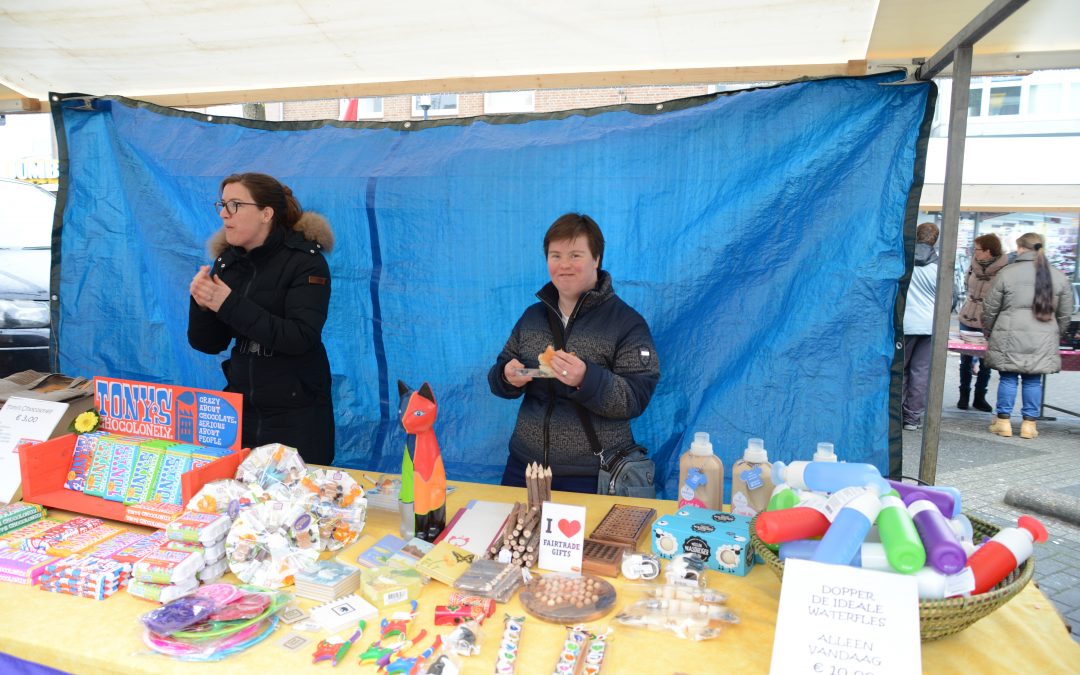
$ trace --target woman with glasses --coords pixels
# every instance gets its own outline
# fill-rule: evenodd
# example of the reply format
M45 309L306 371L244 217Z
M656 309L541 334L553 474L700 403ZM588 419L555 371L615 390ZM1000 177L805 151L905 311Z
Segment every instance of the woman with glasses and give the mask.
M984 301L983 326L989 337L986 359L988 364L1000 372L995 418L989 428L990 432L1005 437L1013 436L1010 418L1015 401L1018 380L1022 380L1022 411L1021 438L1032 439L1037 436L1036 422L1042 399L1042 374L1059 372L1062 364L1059 349L1060 336L1067 330L1073 306L1072 292L1067 279L1061 271L1050 267L1043 252L1044 242L1042 234L1026 233L1016 240L1017 254L1015 261L1000 271Z
M231 357L222 364L227 380L226 391L243 394L242 444L247 448L276 442L297 448L306 463L328 465L333 463L335 434L329 363L321 336L328 310L331 290L329 268L323 254L330 251L334 240L328 222L318 214L303 211L291 189L271 176L258 173L230 174L221 182L221 199L215 205L223 224L208 244L213 264L201 267L191 282L188 338L192 348L211 354L221 353L232 343Z
M965 301L959 312L959 330L982 333L983 301L998 271L1007 264L1007 258L1002 255L1002 246L998 237L991 233L977 237L974 242L974 255L967 271L966 280L967 291ZM965 410L969 408L973 372L977 359L969 355L962 355L960 361L960 390L957 408ZM991 412L992 406L985 400L992 370L980 361L975 379L973 408L985 412Z

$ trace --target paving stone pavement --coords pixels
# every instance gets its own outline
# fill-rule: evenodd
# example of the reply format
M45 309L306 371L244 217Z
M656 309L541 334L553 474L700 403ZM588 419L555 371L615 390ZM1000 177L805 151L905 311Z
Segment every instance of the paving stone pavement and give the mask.
M1019 439L1019 399L1014 407L1014 437L1002 438L988 432L992 413L957 409L960 356L950 353L947 359L936 484L958 487L963 497L964 511L999 526L1015 526L1016 520L1024 512L1004 503L1008 489L1053 491L1055 497L1067 500L1080 500L1080 418L1047 409L1044 414L1057 416L1056 421L1039 421L1037 439ZM1051 535L1047 543L1035 545L1035 581L1053 603L1072 632L1073 639L1080 643L1080 526L1052 516L1032 513L1042 521ZM1048 376L1045 403L1080 413L1080 372L1063 372ZM922 431L903 431L904 475L916 477L919 473ZM995 403L998 378L995 372L986 399Z

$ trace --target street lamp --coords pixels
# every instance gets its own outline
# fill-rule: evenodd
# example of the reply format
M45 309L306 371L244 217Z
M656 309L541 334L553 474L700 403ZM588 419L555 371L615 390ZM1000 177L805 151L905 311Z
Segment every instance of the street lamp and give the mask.
M432 97L429 95L420 95L419 98L419 105L423 111L423 119L426 121L428 118L428 111L432 105Z

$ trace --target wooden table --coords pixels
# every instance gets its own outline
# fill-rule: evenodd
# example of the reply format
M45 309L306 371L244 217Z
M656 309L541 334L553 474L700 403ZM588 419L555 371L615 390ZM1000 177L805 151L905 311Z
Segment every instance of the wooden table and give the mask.
M327 664L311 665L312 652L322 633L305 634L312 642L294 653L278 645L291 630L283 625L265 641L246 652L218 663L186 663L150 654L142 644L139 616L157 606L121 592L105 601L78 598L0 582L0 652L74 673L274 673L332 672ZM696 642L614 624L612 614L589 625L594 629L614 628L604 672L619 675L638 673L767 673L770 663L780 588L779 579L762 564L742 578L710 572L710 586L729 595L729 605L742 622L726 628L716 640ZM929 673L1075 672L1080 661L1080 646L1071 639L1053 604L1031 583L1014 600L961 633L922 645L923 671ZM565 635L565 627L527 617L521 640L517 673L551 673ZM465 660L465 673L492 673L505 613L524 614L517 598L502 606L486 625L480 655ZM448 498L449 513L473 499L508 502L525 500L524 489L455 482L460 487ZM432 626L432 607L445 603L451 588L433 581L423 590L417 624L431 635L448 633L449 628ZM607 497L555 492L555 500L586 505L589 533L615 500ZM398 514L369 508L365 534L380 535L397 531ZM374 630L362 638L336 670L347 673L357 672L357 656L374 638ZM619 594L617 608L637 600L638 594L625 579L613 580ZM662 515L675 511L675 502L619 499L620 503L648 505ZM340 553L339 558L355 558L355 546ZM319 603L298 599L299 606L309 608ZM374 673L376 668L367 665L358 671Z

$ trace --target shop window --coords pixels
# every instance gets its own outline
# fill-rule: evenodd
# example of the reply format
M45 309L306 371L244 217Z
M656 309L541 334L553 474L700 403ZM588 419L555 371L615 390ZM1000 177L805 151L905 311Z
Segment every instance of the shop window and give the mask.
M505 91L503 92L492 92L484 94L484 114L517 113L524 113L535 112L535 91Z
M983 95L983 89L971 89L969 96L968 117L977 117L981 115Z
M1027 114L1039 115L1058 114L1061 109L1061 102L1062 86L1057 84L1030 85L1027 103Z
M375 119L381 119L383 116L383 97L364 97L355 99L342 99L340 102L340 119L348 121L356 120Z
M430 106L427 111L427 116L441 116L454 115L458 114L459 109L458 94L432 94L430 95L420 95L412 96L412 115L416 117L423 117L425 113L422 105L430 102Z
M994 87L990 89L989 102L989 115L993 116L1008 115L1017 115L1020 111L1021 86L1009 86L1007 87Z

